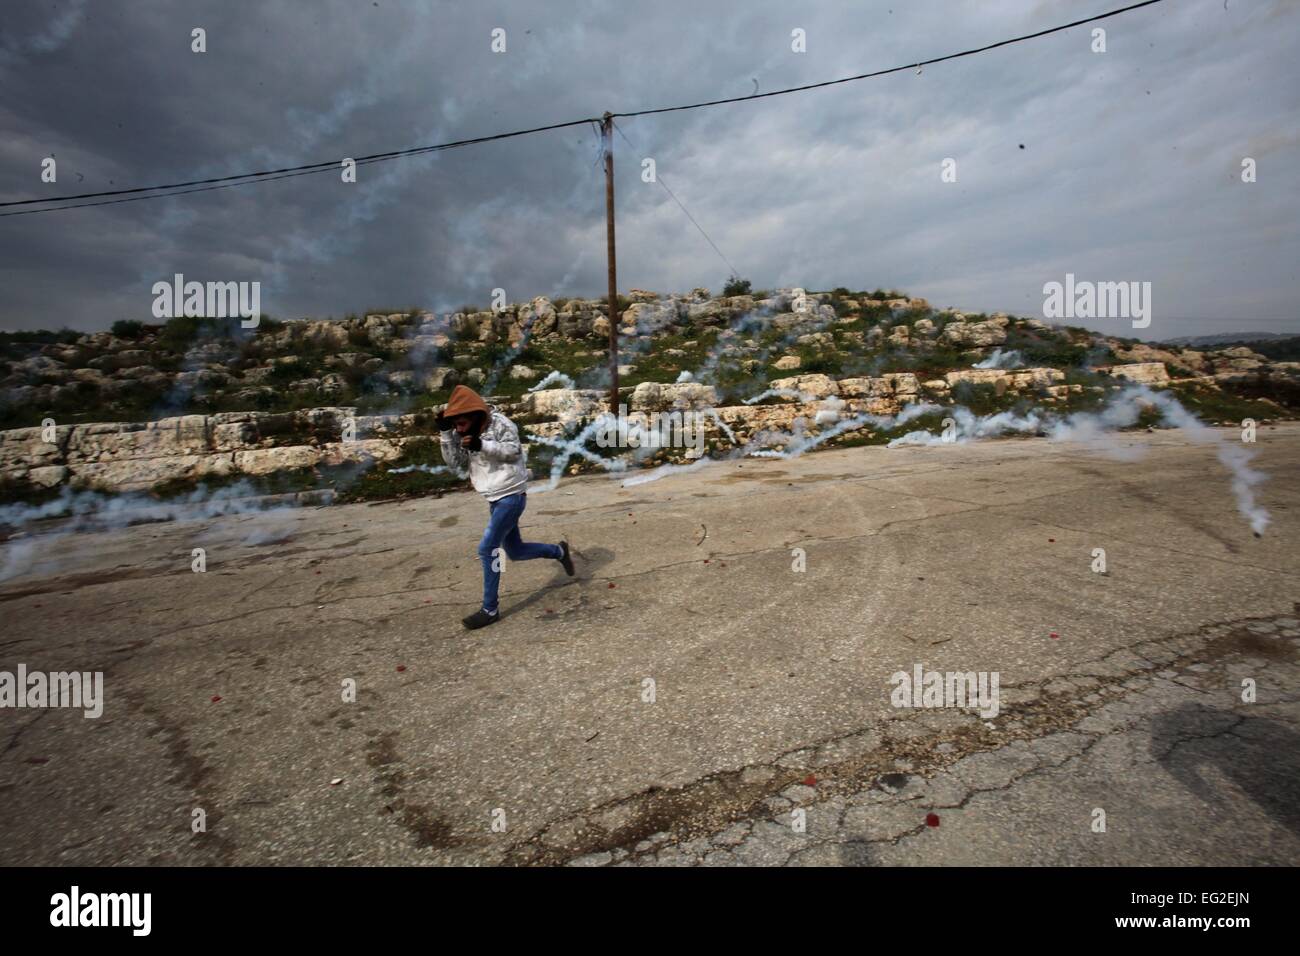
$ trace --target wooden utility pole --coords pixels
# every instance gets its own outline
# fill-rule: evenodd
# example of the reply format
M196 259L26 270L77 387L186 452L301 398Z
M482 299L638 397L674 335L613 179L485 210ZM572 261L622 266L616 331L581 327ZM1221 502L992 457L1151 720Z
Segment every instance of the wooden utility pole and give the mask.
M602 122L602 133L605 160L607 236L609 346L609 364L610 380L609 403L611 414L618 414L618 330L620 319L619 315L616 271L614 190L613 165L612 114L605 112Z

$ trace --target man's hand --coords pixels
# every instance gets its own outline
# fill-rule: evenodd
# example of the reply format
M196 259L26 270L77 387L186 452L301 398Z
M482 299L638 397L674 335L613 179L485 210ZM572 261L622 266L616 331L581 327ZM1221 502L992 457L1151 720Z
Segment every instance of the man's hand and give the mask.
M477 435L468 435L462 438L462 447L472 451L480 451L482 447L481 438Z

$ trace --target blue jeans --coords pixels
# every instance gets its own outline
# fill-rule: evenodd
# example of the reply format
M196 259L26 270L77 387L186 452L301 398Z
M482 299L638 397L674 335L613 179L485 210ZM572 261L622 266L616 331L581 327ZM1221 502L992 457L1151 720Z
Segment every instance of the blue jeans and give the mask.
M523 542L518 527L518 522L526 506L526 493L518 493L489 503L490 513L489 522L477 550L483 567L484 578L483 609L491 613L498 611L498 593L502 552L511 561L522 561L545 557L559 560L563 553L559 545Z

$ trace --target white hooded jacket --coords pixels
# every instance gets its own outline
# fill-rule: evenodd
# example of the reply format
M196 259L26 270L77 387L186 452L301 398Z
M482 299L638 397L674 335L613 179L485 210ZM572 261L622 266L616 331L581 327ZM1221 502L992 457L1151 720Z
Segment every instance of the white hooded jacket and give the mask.
M442 456L447 464L462 470L467 468L472 486L490 502L525 491L531 476L526 464L526 458L516 426L493 406L488 406L489 414L488 424L480 434L481 450L472 451L461 446L462 436L453 430L443 430L440 434Z

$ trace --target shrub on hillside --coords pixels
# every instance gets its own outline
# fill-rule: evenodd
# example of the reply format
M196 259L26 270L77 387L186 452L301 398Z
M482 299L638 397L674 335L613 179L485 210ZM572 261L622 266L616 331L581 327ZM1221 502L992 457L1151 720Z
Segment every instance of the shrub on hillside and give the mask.
M124 339L137 339L145 332L145 326L143 322L136 320L118 320L112 324L110 331L113 336Z
M727 297L751 294L752 288L750 280L744 279L733 275L726 282L723 289L722 297Z

